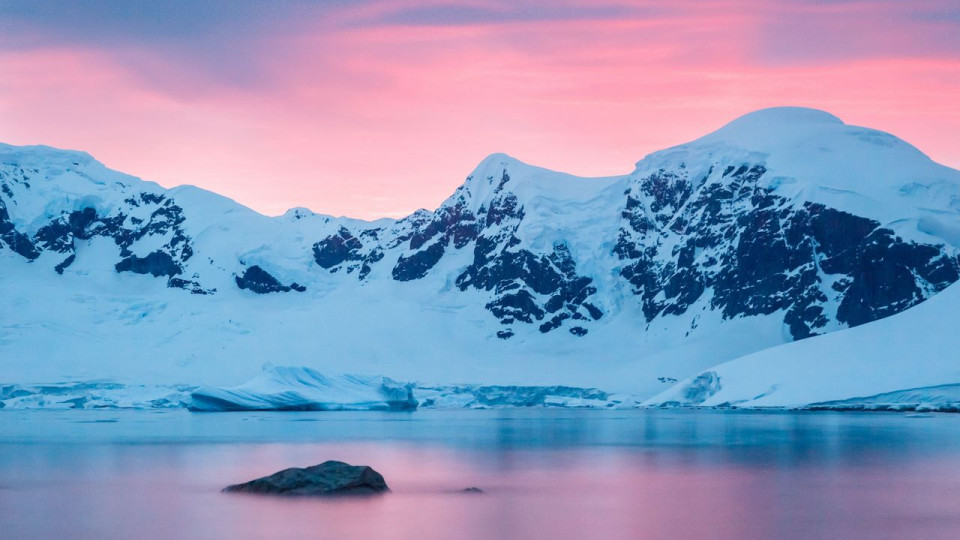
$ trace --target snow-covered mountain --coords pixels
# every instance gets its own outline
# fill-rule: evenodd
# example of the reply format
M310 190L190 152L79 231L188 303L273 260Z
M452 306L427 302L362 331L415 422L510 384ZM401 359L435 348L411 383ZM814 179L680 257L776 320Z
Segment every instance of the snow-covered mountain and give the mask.
M500 153L487 157L439 209L371 222L318 215L302 208L269 218L220 196L188 185L170 189L107 169L87 154L42 147L0 147L0 380L15 382L108 378L142 382L233 384L249 378L266 361L424 381L517 384L569 384L651 395L712 365L768 347L876 320L915 306L960 278L960 172L934 163L914 147L887 133L848 125L824 111L782 107L753 112L698 140L646 156L628 176L581 178L528 165Z

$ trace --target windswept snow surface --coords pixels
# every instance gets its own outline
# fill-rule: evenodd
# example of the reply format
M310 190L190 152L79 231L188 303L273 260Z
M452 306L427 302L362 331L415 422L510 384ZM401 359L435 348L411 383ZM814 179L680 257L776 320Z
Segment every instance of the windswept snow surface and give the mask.
M771 348L715 366L684 381L646 402L649 407L665 405L763 407L901 410L913 409L956 410L960 401L960 334L957 330L957 316L960 312L960 285L953 285L930 300L894 316L857 327Z

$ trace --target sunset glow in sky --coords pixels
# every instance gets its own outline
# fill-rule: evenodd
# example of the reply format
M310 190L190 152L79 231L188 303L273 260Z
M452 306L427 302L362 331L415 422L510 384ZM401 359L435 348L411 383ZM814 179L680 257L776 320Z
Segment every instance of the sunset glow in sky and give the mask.
M367 218L404 215L420 207L436 208L486 154L502 151L529 163L586 176L623 174L649 152L693 139L744 113L768 106L799 105L826 109L850 123L886 130L907 140L941 163L960 168L960 3L955 0L735 0L707 1L426 0L283 2L0 1L0 143L48 145L88 151L110 167L170 186L190 183L218 192L270 215L301 205L318 212Z

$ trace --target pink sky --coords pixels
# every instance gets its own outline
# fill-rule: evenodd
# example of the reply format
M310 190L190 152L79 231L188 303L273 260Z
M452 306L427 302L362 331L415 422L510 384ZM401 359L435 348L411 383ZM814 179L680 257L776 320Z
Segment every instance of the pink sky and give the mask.
M532 164L582 175L623 174L647 153L695 138L746 112L767 106L800 105L825 109L851 123L885 130L904 138L941 163L960 168L960 9L952 2L729 0L717 2L502 3L454 0L344 3L332 7L292 2L262 14L260 4L240 2L202 10L189 3L167 3L170 14L137 2L118 15L108 2L82 14L59 7L16 10L0 3L0 143L47 145L86 150L111 167L167 185L192 184L218 192L270 215L301 205L318 212L367 218L404 215L420 207L434 208L456 188L484 156L500 150Z

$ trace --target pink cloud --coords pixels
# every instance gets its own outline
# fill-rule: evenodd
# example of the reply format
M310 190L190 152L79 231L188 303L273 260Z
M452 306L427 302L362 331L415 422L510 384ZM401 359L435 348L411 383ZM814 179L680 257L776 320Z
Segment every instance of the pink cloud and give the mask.
M861 26L848 26L845 38L837 25L819 20L823 9L800 3L774 13L748 0L642 18L601 17L419 25L401 23L361 25L354 22L393 13L382 6L368 6L299 25L295 32L253 37L244 57L258 84L231 84L192 64L151 49L66 46L0 52L0 140L16 144L39 143L87 150L110 166L168 185L191 183L225 194L270 215L299 204L321 212L362 217L399 216L420 207L433 207L446 197L484 155L500 150L535 164L585 175L625 174L646 153L699 136L740 114L762 107L789 104L824 108L852 123L883 129L899 135L947 165L960 166L960 59L935 31L917 43L913 32L946 25L936 20L897 25L893 8L882 2ZM793 11L799 27L784 42L803 49L786 59L771 33ZM880 31L897 29L885 39L903 44L902 53L857 51ZM849 54L824 55L819 42L848 44ZM831 15L846 20L851 6L830 6ZM804 38L803 27L817 31Z

